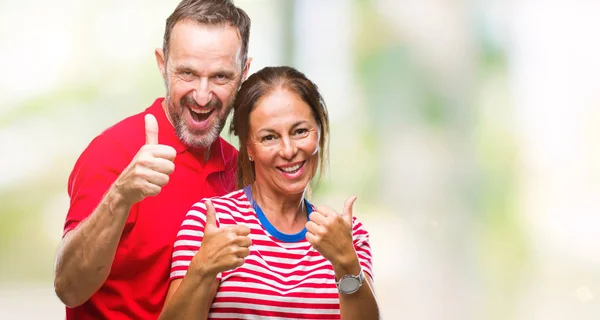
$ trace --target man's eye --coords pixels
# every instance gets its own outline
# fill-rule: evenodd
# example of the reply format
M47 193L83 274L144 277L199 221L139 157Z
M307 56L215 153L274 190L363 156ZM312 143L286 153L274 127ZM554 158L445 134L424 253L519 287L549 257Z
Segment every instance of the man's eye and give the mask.
M187 81L193 80L194 76L194 75L193 71L187 70L183 71L181 71L180 74L183 79Z
M226 83L229 79L229 77L227 75L223 74L218 74L214 76L215 81L218 83Z

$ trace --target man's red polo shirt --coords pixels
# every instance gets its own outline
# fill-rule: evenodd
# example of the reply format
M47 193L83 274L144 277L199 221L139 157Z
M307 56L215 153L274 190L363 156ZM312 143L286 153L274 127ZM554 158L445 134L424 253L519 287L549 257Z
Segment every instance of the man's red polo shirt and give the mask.
M145 142L144 114L151 113L156 117L159 127L159 143L169 145L176 149L175 168L168 183L157 196L146 198L132 207L118 246L109 277L102 287L84 304L75 308L67 308L67 319L156 319L161 311L168 287L171 255L176 235L187 212L195 202L203 198L223 195L235 189L235 171L237 150L220 137L212 146L209 160L205 164L202 152L190 150L178 139L161 106L162 98L143 112L127 118L105 131L93 140L78 159L70 176L68 186L70 205L64 228L64 233L75 229L79 223L91 214L105 193Z

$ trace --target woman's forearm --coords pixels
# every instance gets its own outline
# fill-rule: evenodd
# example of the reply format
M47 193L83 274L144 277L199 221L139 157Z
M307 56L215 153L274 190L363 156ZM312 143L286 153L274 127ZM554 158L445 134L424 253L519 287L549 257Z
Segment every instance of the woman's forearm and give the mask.
M361 272L363 272L364 280L359 288L356 292L348 294L340 292L339 293L341 320L352 320L379 319L380 317L379 310L374 291L372 280L369 275L364 273L361 268L359 260L354 253L354 258L348 259L342 264L334 265L334 270L337 282L346 275L357 275Z
M363 320L370 319L380 319L379 308L375 296L373 288L372 281L369 276L365 274L365 280L357 292L350 294L339 293L341 318L343 320L350 320L359 319Z
M184 278L173 287L173 282L169 290L166 301L159 319L163 320L170 319L207 319L210 308L218 287L218 282L215 276L204 275L188 272Z

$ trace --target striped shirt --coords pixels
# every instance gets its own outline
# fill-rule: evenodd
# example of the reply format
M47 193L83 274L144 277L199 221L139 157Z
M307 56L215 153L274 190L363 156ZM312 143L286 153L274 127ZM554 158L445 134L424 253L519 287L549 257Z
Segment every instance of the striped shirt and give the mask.
M270 224L258 206L252 200L249 187L224 196L211 198L219 225L246 224L251 230L249 237L252 241L249 255L242 266L219 274L220 285L210 310L208 319L340 319L339 298L335 283L333 267L305 238L306 229L295 235L282 234ZM184 277L192 259L201 246L206 216L206 208L202 200L191 207L186 216L175 241L171 267L171 280ZM372 259L368 233L360 222L354 216L353 221L353 244L363 271L372 278ZM309 215L314 208L306 201Z

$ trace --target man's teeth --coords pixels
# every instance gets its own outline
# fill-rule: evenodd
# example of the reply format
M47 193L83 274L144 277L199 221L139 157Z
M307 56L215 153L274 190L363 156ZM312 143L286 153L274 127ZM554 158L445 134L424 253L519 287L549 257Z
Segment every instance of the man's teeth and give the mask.
M286 172L291 173L297 171L301 166L301 164L299 164L294 166L288 167L283 167L280 169Z
M197 114L205 115L210 113L212 111L211 109L205 110L201 110L189 109L193 112Z

